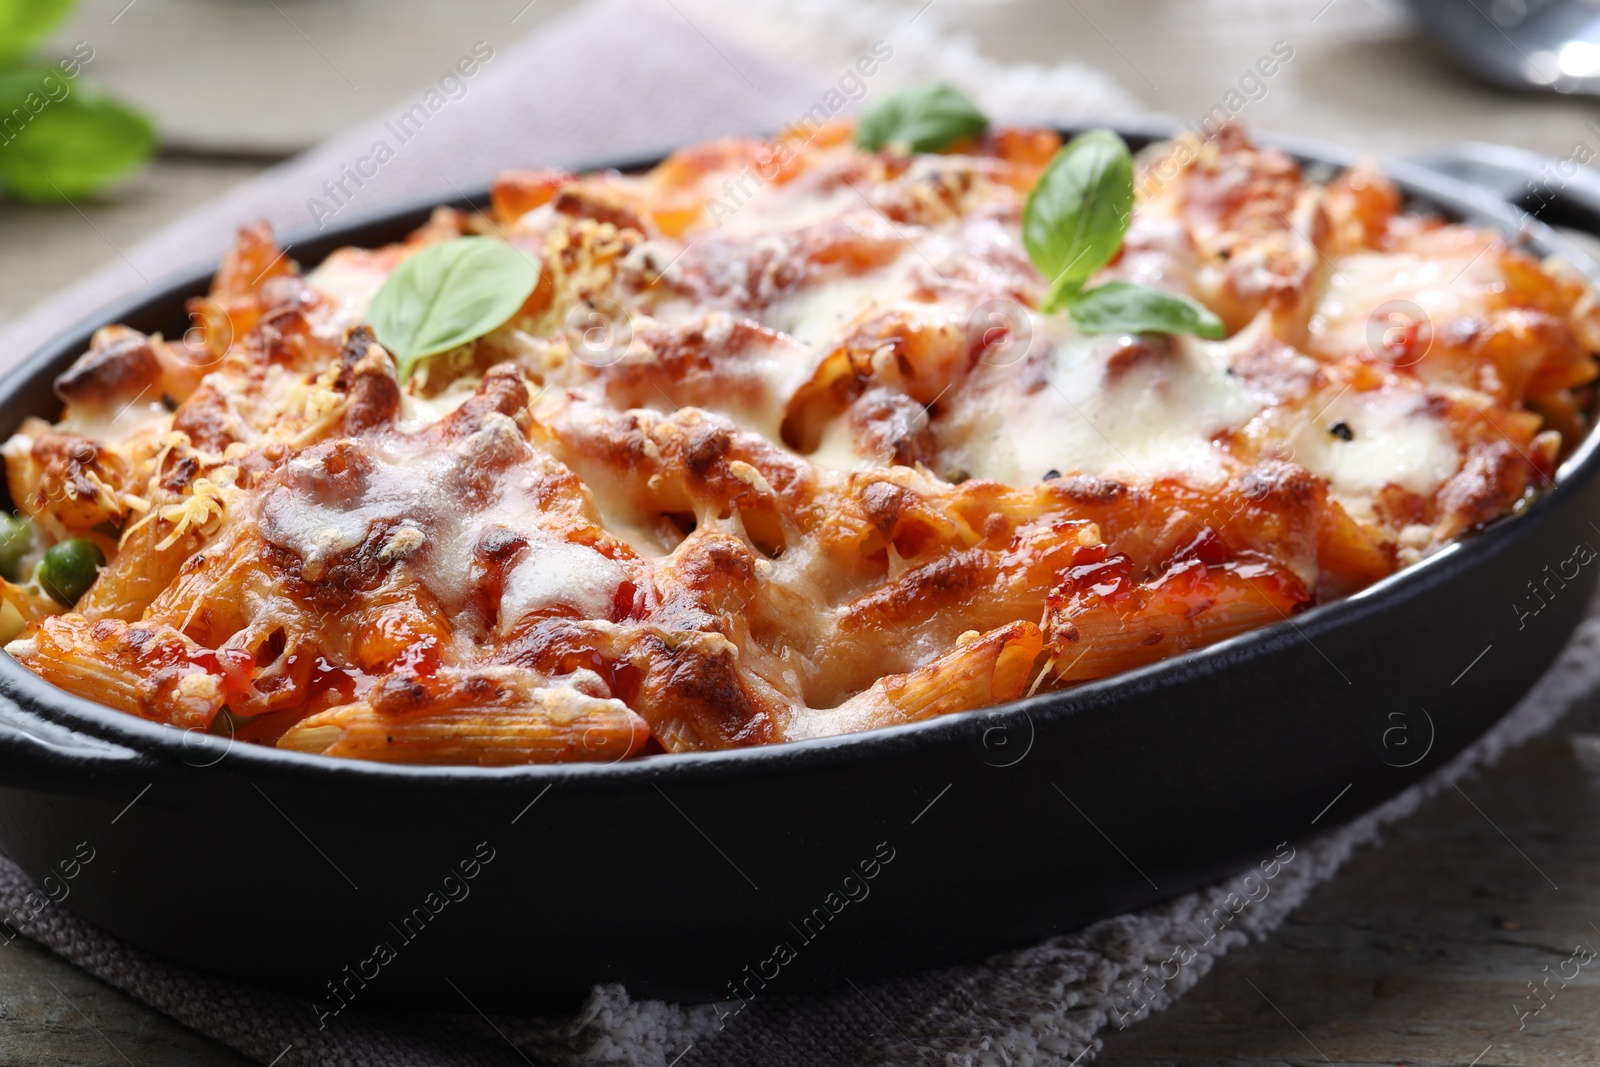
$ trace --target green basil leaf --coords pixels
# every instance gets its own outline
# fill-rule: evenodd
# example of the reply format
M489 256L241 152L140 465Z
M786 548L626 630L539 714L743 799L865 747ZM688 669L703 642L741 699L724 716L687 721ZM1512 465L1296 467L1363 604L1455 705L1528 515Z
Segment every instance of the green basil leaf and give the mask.
M868 109L859 118L856 133L856 143L862 150L875 151L889 145L904 145L914 152L925 153L940 151L963 139L981 134L988 126L988 120L969 99L954 89L941 84L924 84L901 90Z
M66 78L56 67L26 67L0 73L0 184L16 198L34 201L51 201L88 195L137 168L153 154L157 141L154 127L144 115L85 85Z
M369 306L368 317L378 340L395 358L400 380L404 382L420 359L460 346L487 333L506 322L532 293L538 281L538 267L529 255L496 237L463 237L427 247L405 259L383 284Z
M1022 230L1024 245L1034 265L1052 284L1040 308L1046 312L1060 310L1078 293L1084 283L1116 254L1126 231L1134 200L1132 163L1127 144L1111 130L1093 130L1075 138L1056 153L1030 193L1024 208Z
M1086 334L1099 334L1117 332L1159 332L1173 334L1194 334L1205 338L1220 339L1225 333L1223 322L1208 309L1189 298L1165 290L1120 281L1105 284L1079 294L1070 307L1072 318Z
M74 0L0 0L0 59L14 59L24 55L59 23L73 5Z

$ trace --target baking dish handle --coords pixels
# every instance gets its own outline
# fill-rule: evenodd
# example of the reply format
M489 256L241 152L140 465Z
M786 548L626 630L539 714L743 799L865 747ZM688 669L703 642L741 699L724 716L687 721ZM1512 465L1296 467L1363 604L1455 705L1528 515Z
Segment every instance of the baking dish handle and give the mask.
M0 692L0 787L93 795L124 790L132 780L153 781L154 760L134 750L75 731L27 711L9 697Z
M1412 158L1412 162L1487 189L1547 224L1579 230L1591 234L1600 234L1600 176L1574 156L1560 159L1505 145L1463 142Z

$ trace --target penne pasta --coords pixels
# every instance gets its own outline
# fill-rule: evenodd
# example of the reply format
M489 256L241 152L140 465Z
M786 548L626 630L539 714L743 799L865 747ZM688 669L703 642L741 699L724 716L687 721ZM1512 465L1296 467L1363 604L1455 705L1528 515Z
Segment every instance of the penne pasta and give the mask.
M1135 159L1137 199L1118 246L1068 303L1104 285L1160 286L1215 315L1226 335L1100 328L1058 306L1062 294L1028 256L1027 199L1063 145L1047 130L991 128L945 150L864 152L848 121L684 148L644 175L525 170L494 183L491 217L440 209L404 242L340 250L307 273L257 223L231 249L182 339L108 326L58 381L61 416L26 420L0 450L18 518L0 531L0 636L22 664L88 699L184 728L307 753L429 765L614 761L654 754L734 749L923 721L1093 681L1293 617L1351 593L1514 511L1590 428L1600 307L1585 280L1494 235L1403 210L1399 191L1364 165L1321 184L1232 126L1200 141L1187 136ZM448 257L481 253L511 282L489 320L436 337L397 333L382 307Z
M496 765L581 761L616 762L636 753L648 740L651 733L641 718L618 700L594 698L565 687L533 688L480 675L464 699L439 700L422 709L393 715L376 709L371 702L357 702L324 711L298 722L279 738L279 747L332 756L418 763Z

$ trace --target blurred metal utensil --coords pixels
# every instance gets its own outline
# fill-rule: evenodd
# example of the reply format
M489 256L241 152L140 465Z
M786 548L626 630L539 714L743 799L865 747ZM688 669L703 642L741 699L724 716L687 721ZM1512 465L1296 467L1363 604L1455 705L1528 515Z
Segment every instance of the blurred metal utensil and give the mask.
M1409 0L1409 6L1424 30L1469 72L1493 83L1515 88L1551 90L1566 93L1600 94L1600 4L1594 0Z

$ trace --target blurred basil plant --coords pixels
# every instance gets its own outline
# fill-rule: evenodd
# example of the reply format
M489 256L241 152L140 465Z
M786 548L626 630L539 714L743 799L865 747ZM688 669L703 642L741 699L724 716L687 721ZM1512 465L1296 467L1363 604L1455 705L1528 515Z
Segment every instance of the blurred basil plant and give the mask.
M37 55L36 46L67 15L75 0L0 0L0 190L13 198L31 201L56 201L89 195L140 167L154 152L157 142L154 126L143 114L86 83L80 76L96 56L92 41L77 41L66 55L58 58Z

